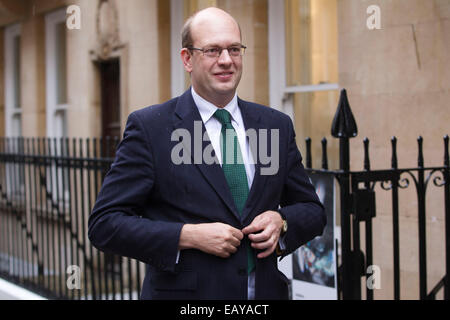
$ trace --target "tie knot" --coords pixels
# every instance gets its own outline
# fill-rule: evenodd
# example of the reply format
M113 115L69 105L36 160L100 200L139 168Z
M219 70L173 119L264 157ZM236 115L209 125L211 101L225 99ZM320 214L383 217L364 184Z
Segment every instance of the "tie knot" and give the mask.
M223 109L218 109L214 114L214 116L217 120L221 122L222 125L231 124L231 116L229 112L227 110Z

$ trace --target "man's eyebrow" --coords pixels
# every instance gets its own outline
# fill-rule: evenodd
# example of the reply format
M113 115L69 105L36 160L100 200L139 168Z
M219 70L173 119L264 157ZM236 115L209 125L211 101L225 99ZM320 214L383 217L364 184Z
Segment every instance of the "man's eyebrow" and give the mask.
M222 47L222 46L216 43L211 43L213 44L207 44L203 47ZM236 46L240 46L243 45L239 42L235 42L231 44L226 47Z

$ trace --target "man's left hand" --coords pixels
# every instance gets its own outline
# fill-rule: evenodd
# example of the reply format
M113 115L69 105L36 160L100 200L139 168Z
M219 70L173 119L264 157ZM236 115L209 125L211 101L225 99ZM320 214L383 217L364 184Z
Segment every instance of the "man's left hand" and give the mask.
M261 250L265 250L257 255L257 258L264 258L270 256L275 249L278 243L279 238L283 223L283 219L279 213L275 211L266 211L257 216L251 223L241 231L250 239L252 248Z

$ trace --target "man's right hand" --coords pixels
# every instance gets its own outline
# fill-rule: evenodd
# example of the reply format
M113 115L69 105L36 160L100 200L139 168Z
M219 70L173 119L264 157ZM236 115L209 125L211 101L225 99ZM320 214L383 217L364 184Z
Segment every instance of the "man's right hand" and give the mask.
M212 254L224 258L228 258L231 254L236 252L239 245L244 236L240 230L223 223L206 223L202 224L186 224L182 227L180 235L179 246L179 250L188 249L197 249L209 254Z

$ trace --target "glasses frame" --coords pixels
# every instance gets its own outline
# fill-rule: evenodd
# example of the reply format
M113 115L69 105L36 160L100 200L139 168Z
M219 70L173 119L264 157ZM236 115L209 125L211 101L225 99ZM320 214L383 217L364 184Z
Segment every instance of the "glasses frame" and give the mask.
M202 48L198 48L190 46L185 48L189 50L194 50L201 51L204 57L205 56L211 58L219 58L221 55L223 50L227 50L228 53L230 57L242 57L245 53L245 49L248 48L244 45L240 44L238 45L233 45L226 48L224 48L217 46L210 46ZM218 48L219 50L218 54L213 56L207 54L204 52L208 49L212 49L213 48ZM230 49L236 47L240 47L240 54L235 56L235 55L230 54Z

